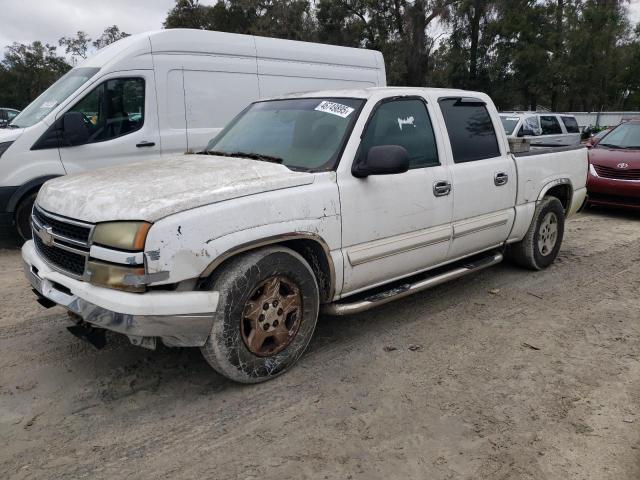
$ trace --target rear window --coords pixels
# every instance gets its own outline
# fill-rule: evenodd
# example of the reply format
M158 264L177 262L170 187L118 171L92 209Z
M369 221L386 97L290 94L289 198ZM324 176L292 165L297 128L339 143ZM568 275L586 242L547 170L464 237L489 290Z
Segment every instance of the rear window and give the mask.
M501 114L500 118L506 134L509 135L513 134L514 131L519 122L519 117L513 116L502 116Z
M563 134L562 130L557 118L554 116L541 116L540 120L542 131L542 135L548 135Z
M484 103L479 100L475 101L457 98L443 98L439 102L448 132L455 163L463 163L501 156L496 133L489 113Z
M561 117L566 129L568 133L580 133L579 127L575 117Z

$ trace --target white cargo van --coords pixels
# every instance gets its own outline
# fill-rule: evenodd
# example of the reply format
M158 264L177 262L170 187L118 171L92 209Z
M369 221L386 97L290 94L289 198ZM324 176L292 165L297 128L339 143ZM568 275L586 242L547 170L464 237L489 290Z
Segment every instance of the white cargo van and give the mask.
M380 52L368 50L199 30L173 29L134 35L108 46L66 74L20 113L0 135L0 230L6 230L14 224L24 238L30 237L29 215L37 192L45 181L57 176L172 154L201 151L224 125L250 103L262 98L288 93L323 89L386 86L384 59Z

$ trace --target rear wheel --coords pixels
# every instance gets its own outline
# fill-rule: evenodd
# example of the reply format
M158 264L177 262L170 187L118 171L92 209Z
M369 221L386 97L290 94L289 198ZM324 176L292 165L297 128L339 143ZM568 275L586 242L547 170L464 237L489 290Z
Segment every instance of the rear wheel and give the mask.
M278 376L295 364L306 348L313 334L317 322L319 307L319 290L313 271L305 260L295 252L283 247L266 247L233 259L216 274L210 285L211 290L218 292L220 296L212 330L207 342L201 349L204 357L215 370L230 379L243 383L258 383Z
M21 200L16 209L15 217L16 221L16 228L18 233L23 240L28 240L32 238L31 221L31 214L37 195L37 191L28 195L23 199Z
M557 256L563 239L565 214L561 202L555 197L550 196L543 199L536 208L533 220L523 240L510 246L511 258L520 266L534 270L541 270L552 264Z

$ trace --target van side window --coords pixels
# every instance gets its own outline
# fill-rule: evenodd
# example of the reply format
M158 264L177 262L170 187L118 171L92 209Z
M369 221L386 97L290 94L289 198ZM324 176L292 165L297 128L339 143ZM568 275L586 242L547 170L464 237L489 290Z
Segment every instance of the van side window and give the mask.
M453 153L454 163L461 163L491 158L500 156L500 152L497 137L493 123L485 104L479 100L475 102L462 101L462 99L449 98L439 100L440 107L445 121Z
M70 111L83 113L90 132L89 143L102 142L128 134L140 129L144 122L145 81L141 78L119 78L108 80L96 87L73 107Z
M557 119L557 117L553 116L541 116L540 119L542 131L542 135L550 135L561 134L563 133L560 125Z
M404 147L409 155L410 169L440 165L433 128L426 106L421 99L401 99L384 102L376 109L368 124L361 143L360 151L364 155L371 147L383 145L398 145Z
M579 126L575 118L576 117L568 117L562 116L564 117L561 117L566 129L568 133L580 133Z

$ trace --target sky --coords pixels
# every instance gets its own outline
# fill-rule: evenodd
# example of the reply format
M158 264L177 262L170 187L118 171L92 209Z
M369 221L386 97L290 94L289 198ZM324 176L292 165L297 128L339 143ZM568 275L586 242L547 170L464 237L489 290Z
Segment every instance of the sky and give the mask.
M121 30L131 34L160 29L168 11L174 6L176 0L0 0L0 58L4 47L14 42L29 43L37 39L57 46L58 39L64 36L73 36L79 29L87 32L91 38L96 39L105 28L114 24L119 26ZM629 7L632 22L640 22L640 0L631 0ZM201 4L214 4L216 0L201 0ZM65 53L59 49L60 54Z
M168 11L175 5L175 0L0 0L0 50L14 42L29 43L38 40L58 46L58 38L65 36L74 36L79 29L87 32L92 39L97 38L105 28L115 24L123 31L131 34L160 29ZM214 4L215 0L201 0L201 4ZM60 49L59 54L65 53Z

